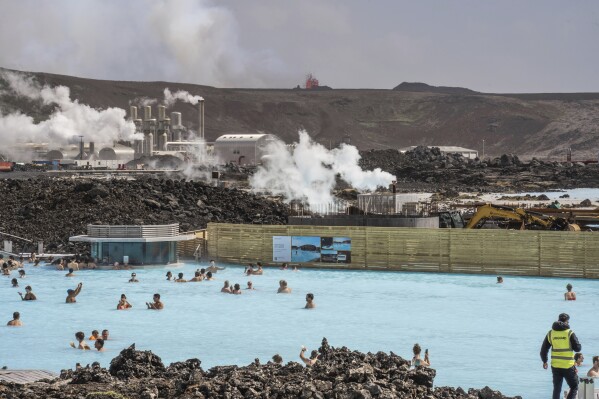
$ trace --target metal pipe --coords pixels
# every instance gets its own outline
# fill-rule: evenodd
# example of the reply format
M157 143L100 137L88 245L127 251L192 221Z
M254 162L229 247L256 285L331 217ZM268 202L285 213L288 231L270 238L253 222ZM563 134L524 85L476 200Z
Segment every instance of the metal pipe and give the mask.
M204 99L199 100L199 128L198 126L199 134L199 138L203 140L204 138Z

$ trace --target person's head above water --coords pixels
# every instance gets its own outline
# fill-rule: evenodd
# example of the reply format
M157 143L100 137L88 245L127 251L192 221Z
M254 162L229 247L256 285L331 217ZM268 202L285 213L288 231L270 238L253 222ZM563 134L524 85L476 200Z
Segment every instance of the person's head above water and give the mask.
M178 278L181 279L183 278L183 273L181 272L179 273L178 274Z
M198 277L202 274L198 271L196 271L194 275L196 277Z
M109 337L109 331L106 329L105 328L102 332L102 338L103 340L107 340Z
M100 338L96 340L95 339L94 346L97 350L101 350L104 346L105 340L101 338Z
M240 289L240 284L236 283L234 286L234 290L239 291Z
M121 294L121 299L127 299L125 294Z
M20 313L18 312L14 312L13 315L13 319L15 320L19 320L20 318Z
M306 300L308 301L312 301L314 298L314 294L310 293L309 292L306 296Z
M503 277L501 276L497 276L497 283L503 283Z
M68 270L71 275L74 271L74 269L73 268L69 268Z
M25 290L28 291L32 291L31 285L30 287L29 285L25 287Z
M160 298L160 294L156 293L153 296L154 301L159 301L161 297Z
M20 268L19 273L22 277L23 276L26 274L25 270L21 269Z
M418 355L420 354L422 350L419 344L417 342L413 347L413 351L414 355Z
M14 286L18 286L18 280L15 278L14 277L11 281L12 285Z
M85 334L82 332L80 331L76 333L75 336L78 341L83 341L85 338Z
M210 272L207 272L206 276L209 278L212 278L212 272L208 271Z
M91 334L92 334L93 337L98 337L99 335L99 331L97 330L93 330Z
M574 287L570 284L566 284L568 285L566 287L568 292L571 292L573 288Z

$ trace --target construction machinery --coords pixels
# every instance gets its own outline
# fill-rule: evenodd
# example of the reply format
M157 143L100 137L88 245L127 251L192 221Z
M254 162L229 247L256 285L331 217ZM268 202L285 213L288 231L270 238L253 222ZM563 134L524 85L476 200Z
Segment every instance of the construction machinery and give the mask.
M562 218L556 218L536 212L528 211L521 208L514 208L489 204L480 206L464 227L470 229L482 227L487 220L496 220L498 219L507 221L507 227L515 227L521 230L545 230L568 231L580 231L580 227L577 224L571 223L566 219Z

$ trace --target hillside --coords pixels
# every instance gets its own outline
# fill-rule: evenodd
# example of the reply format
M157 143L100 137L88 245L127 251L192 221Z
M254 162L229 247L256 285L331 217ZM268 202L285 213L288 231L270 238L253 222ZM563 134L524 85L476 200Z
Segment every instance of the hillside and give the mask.
M298 129L304 128L318 141L328 146L341 140L344 135L351 136L351 143L362 149L376 149L399 148L414 145L454 145L475 149L482 153L482 143L485 139L485 155L496 156L506 153L514 153L523 158L531 157L564 159L566 148L572 147L574 159L594 158L599 148L599 93L543 94L483 94L460 88L436 87L423 84L401 84L394 90L350 90L340 89L321 91L282 89L222 89L206 86L161 82L140 82L104 81L41 73L33 73L40 83L68 86L71 90L71 96L94 107L102 108L113 106L127 109L131 101L152 98L162 99L163 89L184 90L203 96L206 100L206 137L210 141L225 133L261 131L277 135L288 142L296 141ZM0 111L4 114L17 110L32 116L38 121L52 110L39 107L5 92L0 93ZM190 104L178 103L170 110L183 112L183 123L194 129L197 125L197 110ZM0 90L5 83L0 81Z

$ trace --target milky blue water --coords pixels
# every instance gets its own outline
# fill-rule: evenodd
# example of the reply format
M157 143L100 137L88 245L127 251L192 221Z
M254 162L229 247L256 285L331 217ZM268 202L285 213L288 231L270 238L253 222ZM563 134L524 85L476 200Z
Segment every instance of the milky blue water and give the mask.
M0 280L1 325L10 320L13 311L21 312L24 328L0 327L0 364L13 368L41 368L55 371L97 361L104 366L122 349L133 343L140 349L151 349L167 363L194 357L201 359L203 368L227 364L247 365L257 357L265 363L277 352L287 361L297 361L301 344L315 350L325 336L333 346L344 346L363 351L391 351L411 359L411 347L417 342L430 351L432 365L437 371L436 386L480 387L487 385L511 395L519 394L526 398L550 397L551 373L542 369L539 352L543 338L560 312L571 314L571 324L582 344L586 360L581 373L591 368L591 356L599 354L599 281L589 280L506 277L503 285L496 284L496 276L484 276L354 271L304 270L294 272L267 268L263 276L250 277L257 290L237 296L219 292L225 278L244 287L248 280L241 267L230 267L216 274L217 281L181 284L165 281L165 271L182 272L189 278L198 265L188 265L173 269L136 270L140 284L127 283L131 271L80 271L75 278L64 278L65 272L27 266L27 278L20 281L22 290L29 283L40 300L22 303L7 277ZM106 343L107 353L77 351L68 346L79 329L89 335L93 329L110 329L111 339ZM165 306L163 311L147 311L145 305L155 292L161 293ZM65 304L66 290L75 287L80 280L85 285L75 304ZM134 307L127 311L115 311L120 293L125 293ZM565 302L562 296L569 281L580 298L575 302ZM294 292L290 295L276 294L279 279L286 279ZM314 292L317 309L303 309L307 292Z

